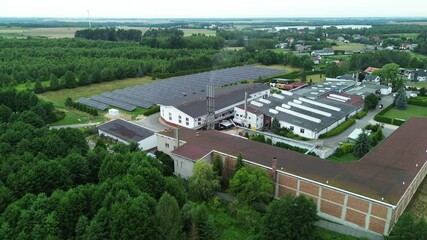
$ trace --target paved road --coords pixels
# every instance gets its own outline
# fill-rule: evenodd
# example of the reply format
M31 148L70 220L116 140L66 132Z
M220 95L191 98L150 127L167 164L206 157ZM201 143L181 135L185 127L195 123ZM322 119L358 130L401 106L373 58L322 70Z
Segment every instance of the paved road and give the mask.
M51 125L50 129L54 129L69 128L80 128L84 127L95 126L99 124L100 124L100 122L96 122L94 123L78 124L68 125L52 126Z
M374 116L380 111L382 110L377 107L375 110L371 111L363 118L359 120L356 120L356 123L342 133L336 136L326 139L321 139L310 141L311 143L322 146L332 148L338 145L339 143L344 141L350 134L354 129L358 128L362 128L369 124L374 124L379 123L373 120ZM393 131L397 129L397 127L392 125L386 125L383 131L385 137L388 137ZM384 104L384 108L392 104L393 100L393 96L386 96L381 99L380 103Z
M160 116L160 113L156 113L156 114L151 115L140 120L137 120L133 122L135 123L142 126L157 132L162 131L168 128L170 128L170 126L163 125L159 120Z

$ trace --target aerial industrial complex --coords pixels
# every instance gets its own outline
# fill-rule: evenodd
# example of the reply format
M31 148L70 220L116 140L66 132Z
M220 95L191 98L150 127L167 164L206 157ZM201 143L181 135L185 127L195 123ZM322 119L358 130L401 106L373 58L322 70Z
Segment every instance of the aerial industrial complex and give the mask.
M427 118L412 118L390 136L380 145L357 162L353 163L336 163L284 149L215 131L196 131L183 128L178 131L168 130L157 134L157 149L171 155L175 162L175 174L185 178L191 177L194 163L200 159L211 162L216 154L221 156L226 170L226 175L230 178L238 154L243 153L244 161L248 164L258 167L272 173L275 184L275 196L280 197L286 194L298 195L302 194L313 199L316 204L320 216L339 223L383 235L388 235L427 173Z

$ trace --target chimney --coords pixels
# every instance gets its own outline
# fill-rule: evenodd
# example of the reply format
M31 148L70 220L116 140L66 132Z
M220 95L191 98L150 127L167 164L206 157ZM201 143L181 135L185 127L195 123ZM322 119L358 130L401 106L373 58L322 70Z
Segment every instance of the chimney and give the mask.
M271 174L273 178L274 181L276 181L277 169L277 158L275 157L273 157L272 163L272 167Z
M244 107L245 114L244 115L246 121L247 118L247 94L248 96L247 92L245 92Z
M179 132L179 128L176 128L175 131L175 135L177 143L177 148L181 147L180 146Z

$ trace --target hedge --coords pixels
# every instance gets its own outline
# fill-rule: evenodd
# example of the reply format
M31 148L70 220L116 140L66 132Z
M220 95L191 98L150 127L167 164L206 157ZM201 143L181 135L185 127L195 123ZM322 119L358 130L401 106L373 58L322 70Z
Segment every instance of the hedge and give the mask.
M145 116L149 116L160 111L160 107L161 106L153 105L142 114Z
M406 122L404 121L406 120L402 119L395 118L394 120L393 118L393 123L391 124L395 125L400 126L404 123Z
M382 110L374 116L374 120L379 122L388 123L386 124L391 124L393 123L393 119L386 117L383 116L387 111L394 107L394 104L392 104Z
M358 113L355 115L356 120L357 119L361 119L366 116L368 112L366 111L362 111Z
M319 136L320 139L335 136L340 134L350 127L350 126L354 124L356 120L355 118L350 118L332 130Z
M427 107L427 97L414 97L412 98L413 97L409 98L408 103L409 104L423 107Z

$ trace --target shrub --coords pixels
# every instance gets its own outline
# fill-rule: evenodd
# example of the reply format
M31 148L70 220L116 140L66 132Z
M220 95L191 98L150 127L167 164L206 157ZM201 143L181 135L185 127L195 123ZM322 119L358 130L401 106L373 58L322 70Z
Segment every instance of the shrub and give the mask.
M334 155L337 157L342 157L340 156L344 155L343 151L341 147L338 147L335 152Z
M367 115L367 111L362 111L357 114L355 116L356 119L361 119Z
M419 97L409 98L408 103L409 104L418 106L427 107L427 97L423 97L417 96Z
M332 130L319 136L320 139L325 138L326 138L338 135L344 131L348 128L355 123L356 120L353 118L351 118L349 119L338 126Z
M388 124L392 124L392 119L387 117L385 117L381 115L380 114L379 112L374 118L374 120L378 121L379 122L387 123Z
M153 105L142 114L145 116L149 116L160 111L160 107L161 106Z
M393 125L401 126L404 122L405 124L405 120L404 119L400 119L396 118L394 119L393 120Z
M355 145L351 143L345 143L340 146L340 147L342 150L344 154L353 152L354 151L354 147Z

